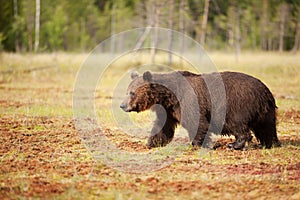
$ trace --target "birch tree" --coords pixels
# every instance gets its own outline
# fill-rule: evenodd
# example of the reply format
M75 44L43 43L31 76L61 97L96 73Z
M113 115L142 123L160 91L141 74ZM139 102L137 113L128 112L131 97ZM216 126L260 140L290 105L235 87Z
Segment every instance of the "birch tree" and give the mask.
M168 49L169 51L168 62L171 66L172 62L172 50L173 36L174 20L174 7L175 2L174 0L170 0L169 7L169 11L168 28L170 29L168 33L169 33L168 38L169 42L168 40Z
M35 24L35 36L34 51L37 52L39 47L39 42L40 26L40 0L36 0L36 9Z
M279 52L283 52L284 47L284 43L285 29L287 19L288 11L288 5L284 3L280 5L278 10L279 12L280 19L279 20Z
M200 41L201 45L205 46L203 45L205 45L206 31L208 18L209 10L209 6L210 0L205 0L204 11L202 22L201 29Z
M262 6L261 23L261 30L260 41L261 49L263 50L268 50L267 35L269 20L268 0L263 0L262 2Z
M294 44L292 50L294 52L295 52L299 49L299 45L300 29L300 5L298 5L297 16L295 30L294 40Z

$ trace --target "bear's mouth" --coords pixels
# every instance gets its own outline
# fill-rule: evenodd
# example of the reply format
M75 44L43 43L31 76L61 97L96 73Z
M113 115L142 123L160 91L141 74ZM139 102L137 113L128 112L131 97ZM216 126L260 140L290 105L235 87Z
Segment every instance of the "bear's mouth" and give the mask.
M128 107L123 111L128 112L140 112L141 110L140 111L138 106L134 106L132 107Z
M126 112L129 112L134 111L132 109L127 107L123 108L121 107L122 110Z
M134 110L130 109L123 109L123 111L128 112L132 112Z
M134 107L131 107L126 104L122 103L120 106L121 109L126 112L130 112L135 111Z

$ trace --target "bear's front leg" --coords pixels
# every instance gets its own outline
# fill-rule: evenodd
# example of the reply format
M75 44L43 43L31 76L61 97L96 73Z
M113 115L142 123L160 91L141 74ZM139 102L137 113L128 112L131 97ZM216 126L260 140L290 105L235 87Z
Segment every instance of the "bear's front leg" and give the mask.
M192 146L195 147L201 147L203 143L205 138L205 134L201 133L197 133L196 137L192 140Z
M193 147L201 147L203 145L204 148L213 148L209 145L211 144L210 138L210 134L208 132L209 124L208 120L206 118L202 117L203 118L200 118L199 126L197 132L197 133L194 137L190 130L188 130L190 139L192 139L192 143ZM207 133L208 135L208 137L206 139Z
M148 140L147 147L150 149L156 147L161 147L167 145L173 138L176 126L178 122L177 121L177 120L169 116L168 115L166 119L163 119L158 116L159 117L155 120L154 125L151 131L151 134Z
M170 141L166 136L164 133L161 132L157 133L159 134L151 135L148 140L147 146L149 149L157 147L161 147L167 145Z

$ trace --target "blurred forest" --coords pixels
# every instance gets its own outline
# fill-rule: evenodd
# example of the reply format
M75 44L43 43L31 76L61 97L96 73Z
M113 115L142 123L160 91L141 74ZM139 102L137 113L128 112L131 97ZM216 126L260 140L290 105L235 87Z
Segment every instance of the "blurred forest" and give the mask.
M134 28L151 26L168 28L182 32L190 36L210 50L223 50L240 52L242 50L285 51L299 51L300 29L300 0L294 0L176 0L82 0L78 1L70 0L0 0L0 50L14 52L40 52L63 51L85 52L90 50L103 40L116 33Z

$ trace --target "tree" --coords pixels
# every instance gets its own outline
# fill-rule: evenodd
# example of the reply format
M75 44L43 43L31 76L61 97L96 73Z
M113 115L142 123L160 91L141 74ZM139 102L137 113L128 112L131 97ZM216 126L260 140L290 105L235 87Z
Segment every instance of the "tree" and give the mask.
M241 45L240 43L241 39L240 34L241 36L240 24L240 20L241 12L240 8L238 4L235 4L235 24L234 28L235 34L235 49L236 61L240 60L239 59L240 54L241 50Z
M167 1L165 0L160 1L152 0L153 1L149 1L147 5L147 12L148 24L152 27L160 27L162 11L162 8L164 8ZM151 40L151 51L150 49L151 62L154 63L155 61L156 50L158 39L158 29L154 29L150 36Z
M112 54L116 53L115 52L115 39L114 35L116 30L115 31L116 19L116 5L117 4L113 3L111 14L111 36L114 36L111 39L111 49L110 49Z
M185 34L186 30L186 22L185 24L186 20L185 18L186 10L186 1L184 0L180 0L179 7L179 31L183 34ZM183 36L178 39L180 39L179 44L181 48L180 49L181 52L179 53L181 54L183 53L185 44L184 41L184 36L182 35ZM180 57L180 61L181 63L179 64L182 64L183 60L182 62L182 57Z
M26 23L26 30L27 31L23 32L23 43L27 43L26 47L27 45L26 51L27 49L30 53L31 52L33 51L34 43L34 35L35 17L35 10L31 8L35 8L34 1L30 0L31 1L24 1L22 2L23 6L23 13Z
M240 22L241 10L239 4L238 5L237 1L233 0L230 5L228 9L227 18L228 16L228 23L227 27L228 35L228 43L231 48L235 50L235 53L236 61L238 61L241 50L241 46L240 42L241 38L240 37L241 33L240 26Z
M168 43L168 52L169 50L168 62L171 66L172 62L172 50L173 36L174 20L174 12L175 2L174 0L170 0L169 5L169 13L168 26L169 30L168 39L169 40Z
M39 40L40 24L40 0L36 0L36 10L35 25L35 36L34 51L37 52L39 47Z
M67 19L63 8L62 5L58 5L55 9L54 13L46 24L45 27L48 39L48 43L50 50L55 51L61 49L64 41L64 35L66 30L67 30L66 25Z
M299 45L300 29L300 5L298 5L297 14L296 24L295 28L294 43L292 50L294 52L298 50L299 49Z
M261 33L260 37L261 37L260 41L260 45L262 50L267 50L268 46L267 40L269 20L269 16L268 3L270 1L266 0L263 0L262 3L262 7L261 22Z
M227 39L229 47L233 48L234 44L234 33L235 27L234 29L235 25L235 11L233 6L231 5L230 5L227 12Z
M147 0L140 0L136 2L135 7L135 12L137 16L136 25L138 27L144 27L149 26L147 17L148 19L147 12Z
M205 0L204 11L202 22L201 29L200 41L201 45L203 45L204 47L205 42L206 32L207 24L209 9L209 4L210 0Z
M279 52L282 52L284 48L284 40L286 24L288 13L288 9L289 11L288 5L286 3L282 3L281 5L280 3L278 10L280 18L279 23Z
M14 19L17 20L18 16L18 0L14 0L13 2L14 8ZM16 34L15 44L15 48L16 52L19 52L20 51L19 40L19 33L17 31L17 29L15 34Z
M260 49L265 51L276 50L282 51L299 49L300 37L300 10L299 0L266 0L256 1L246 0L242 1L232 0L127 0L120 1L108 0L83 0L79 1L67 0L0 0L0 44L4 51L54 51L58 50L75 51L86 51L92 48L101 41L116 33L133 28L139 27L156 26L173 29L189 35L210 49L222 49L228 47L235 51L237 56L242 49ZM118 51L126 43L125 38L113 42L112 51ZM168 32L168 49L172 50L172 32ZM151 35L153 48L158 43L155 31ZM184 48L184 40L180 37L178 43ZM173 55L169 54L169 62L171 63ZM155 56L155 48L151 54Z

